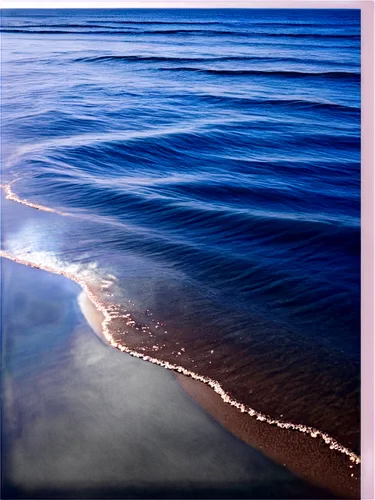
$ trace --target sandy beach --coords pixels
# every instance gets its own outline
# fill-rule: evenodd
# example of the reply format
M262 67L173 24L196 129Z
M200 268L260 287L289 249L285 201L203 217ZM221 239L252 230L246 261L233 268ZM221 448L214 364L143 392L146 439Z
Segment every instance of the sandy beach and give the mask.
M120 352L105 344L86 323L78 304L80 287L64 278L2 259L4 375L3 380L3 498L296 498L330 498L331 494L300 479L285 467L276 463L226 430L184 392L171 372Z

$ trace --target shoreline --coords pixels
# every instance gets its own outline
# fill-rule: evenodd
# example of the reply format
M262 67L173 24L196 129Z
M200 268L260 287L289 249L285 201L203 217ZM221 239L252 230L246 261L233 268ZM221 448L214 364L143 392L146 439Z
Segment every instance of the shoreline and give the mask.
M174 374L183 390L201 407L230 432L246 443L260 450L271 459L287 467L303 479L318 487L328 489L335 495L355 498L359 498L359 458L349 450L340 450L340 445L320 431L303 427L303 431L295 425L277 421L258 414L254 410L244 411L239 402L231 402L218 383L204 378L183 368L134 351L114 341L109 331L108 326L113 316L110 310L100 303L88 285L78 277L61 270L44 266L18 258L0 250L0 256L20 264L64 276L80 285L86 297L80 296L81 310L90 326L103 341L120 351L168 369ZM290 457L290 441L296 446L307 446L314 459L313 465L307 459L308 467L300 450L295 450ZM271 435L278 440L277 447L269 445ZM330 449L341 453L329 453ZM309 439L312 437L322 437L322 439ZM331 478L336 471L337 478ZM296 430L301 432L291 432Z
M79 275L75 273L73 269L58 268L53 262L39 261L39 254L24 254L20 253L14 254L0 250L0 257L6 258L18 263L64 276L69 279L78 283L87 297L93 305L98 313L102 315L103 319L101 323L101 333L108 344L118 350L162 367L192 378L197 381L206 384L218 394L224 402L234 407L242 413L273 426L298 432L309 435L313 438L321 438L331 450L335 450L347 456L352 463L357 464L361 462L360 457L350 450L339 443L333 438L321 430L301 424L295 424L291 422L284 422L261 413L231 398L217 381L202 376L184 368L184 367L160 360L147 355L141 354L126 347L113 340L109 327L112 318L117 316L113 312L116 308L115 304L105 305L96 294L91 290L90 286L98 285L99 280L85 271Z
M78 302L80 288L69 280L9 261L2 261L7 293L5 297L4 338L6 350L4 386L4 471L2 491L4 498L233 498L326 499L334 497L329 492L313 486L234 436L224 428L182 390L172 372L162 370L150 363L143 363L103 344L82 314Z

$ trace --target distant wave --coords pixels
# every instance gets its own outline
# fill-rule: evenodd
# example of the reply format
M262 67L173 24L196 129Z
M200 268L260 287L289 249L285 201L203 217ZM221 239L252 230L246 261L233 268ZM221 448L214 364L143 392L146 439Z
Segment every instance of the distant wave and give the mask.
M253 62L253 61L265 63L270 62L294 62L309 63L318 65L321 64L328 64L331 66L343 66L344 63L337 61L328 61L304 57L278 57L266 55L259 56L251 55L253 56L244 55L232 56L200 57L165 56L161 55L136 55L132 54L122 55L112 55L85 56L73 59L73 62L90 62L94 63L99 62L152 62L190 63L193 62L205 63L212 62L233 62L240 61Z
M7 26L14 28L42 28L47 26L53 28L68 28L72 27L85 28L97 27L106 28L113 28L113 24L114 25L134 24L135 25L195 25L220 25L224 24L219 22L213 21L191 21L187 22L179 21L151 21L143 20L145 21L125 20L112 20L108 21L104 20L101 21L99 20L94 23L89 22L80 24L68 23L61 24L55 23L50 23L47 25L43 24L39 24L9 25ZM111 24L112 26L102 26L106 24Z
M176 19L172 21L160 20L140 20L128 19L128 20L112 19L108 20L104 19L93 22L88 21L84 23L61 23L36 24L32 23L24 24L8 25L6 26L17 28L42 27L46 26L63 28L68 27L102 27L109 24L113 27L113 25L125 25L129 24L140 25L170 25L174 26L178 25L189 26L213 25L224 26L236 26L241 24L235 21L226 20L216 21L205 20L203 21L191 20L185 21ZM266 22L261 22L257 20L253 20L248 25L252 27L280 27L285 28L285 23L277 22L270 20ZM289 19L288 24L289 27L311 27L321 29L321 24L309 22L294 22ZM328 22L324 24L324 28L337 28L337 24Z
M245 70L238 70L212 69L193 67L163 67L157 69L162 71L181 72L195 72L207 74L226 76L247 76L256 75L298 78L305 77L321 77L333 79L342 79L344 78L359 81L361 76L360 73L341 71L321 71L311 72L307 71L279 70L257 70L253 69Z
M76 28L103 27L103 24L118 25L130 24L149 25L169 25L174 26L178 25L189 26L210 26L214 25L221 26L236 26L238 23L231 21L211 21L207 20L201 21L181 21L177 20L171 21L158 21L126 19L122 20L118 19L103 19L102 21L97 20L93 23L89 21L85 23L78 24L74 23L48 23L48 26L59 28L65 28L72 27ZM285 23L276 22L272 21L262 22L257 21L250 24L253 27L263 26L266 27L272 26L285 27ZM46 26L46 24L39 24L30 23L26 24L8 24L7 27L12 28L42 28ZM322 26L318 23L302 22L296 22L288 21L288 26L311 27L319 28ZM324 28L337 28L337 24L333 23L324 23Z
M270 37L279 38L336 39L360 40L360 35L352 34L337 34L315 33L270 33L266 31L262 32L253 32L214 30L209 29L205 30L186 29L144 30L126 30L110 27L106 28L100 25L97 30L94 26L83 26L90 29L77 31L73 26L72 29L34 29L33 27L23 28L13 28L3 27L0 32L9 33L47 34L89 34L140 35L205 35L230 36L252 38Z

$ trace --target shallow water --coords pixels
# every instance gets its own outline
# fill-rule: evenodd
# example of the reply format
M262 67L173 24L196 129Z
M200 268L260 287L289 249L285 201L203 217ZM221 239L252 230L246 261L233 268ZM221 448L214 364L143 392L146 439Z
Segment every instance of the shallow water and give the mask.
M228 424L243 416L236 410L230 415L231 408L219 401L214 406L217 412L214 419L182 391L174 373L111 349L90 327L79 308L78 298L80 287L65 278L17 264L1 257L2 287L2 395L1 498L25 499L54 498L203 498L334 498L358 498L358 468L343 455L333 454L323 443L297 433L288 436L288 432L245 417L242 425L236 425L236 429L247 429L251 437L250 441L225 430ZM193 384L195 396L203 390L204 401L212 404L214 395L201 384ZM228 415L224 426L219 423L221 410ZM192 383L191 379L177 375L179 382ZM269 448L269 439L276 445L273 455Z
M117 317L110 326L115 341L218 381L231 397L275 418L318 428L352 450L359 451L360 253L360 14L358 10L218 11L76 11L4 11L2 32L3 112L3 184L13 182L5 193L59 211L48 213L4 202L3 249L28 261L63 268L88 281L106 307L116 304Z

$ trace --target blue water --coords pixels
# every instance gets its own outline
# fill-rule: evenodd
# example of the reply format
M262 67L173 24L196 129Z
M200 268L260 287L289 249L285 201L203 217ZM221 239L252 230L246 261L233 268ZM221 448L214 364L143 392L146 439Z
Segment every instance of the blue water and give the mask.
M117 278L112 293L105 298L127 308L143 324L156 320L165 326L150 337L136 332L123 342L148 350L157 345L161 356L221 381L233 396L264 412L321 428L355 450L359 445L360 263L360 10L259 10L6 10L2 12L2 126L3 185L16 179L11 189L21 198L74 215L69 217L26 209L21 222L3 220L3 247L9 251L44 252L80 266L94 267Z

